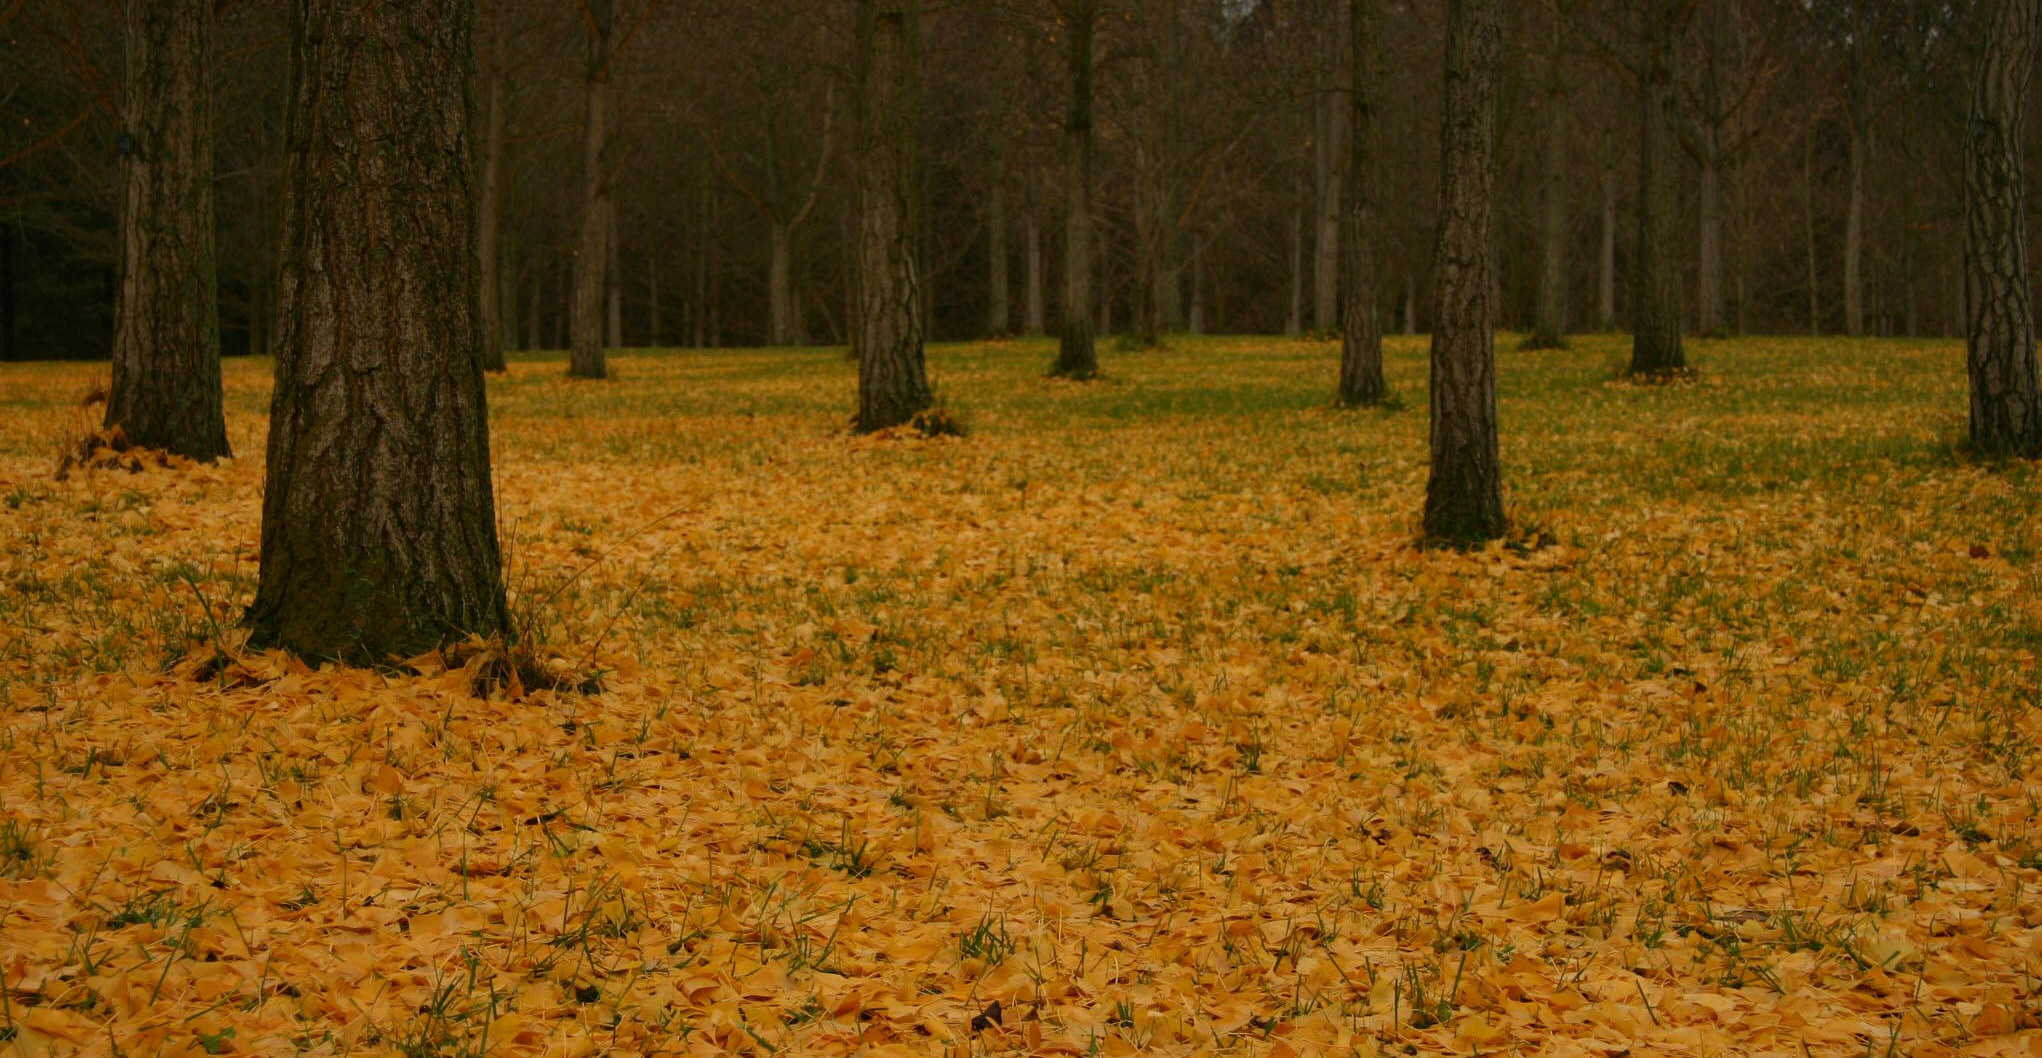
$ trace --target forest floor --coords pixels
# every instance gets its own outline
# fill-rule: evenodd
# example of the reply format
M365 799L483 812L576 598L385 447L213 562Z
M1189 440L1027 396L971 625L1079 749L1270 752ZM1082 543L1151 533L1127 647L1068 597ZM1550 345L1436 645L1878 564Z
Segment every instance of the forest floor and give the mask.
M55 468L101 410L79 406L104 366L0 364L0 1055L96 1054L1419 1054L2042 1054L2041 472L1965 460L1962 349L1951 343L1772 340L1696 343L1699 383L1648 388L1611 381L1621 342L1586 338L1568 353L1499 352L1509 542L1466 554L1415 545L1427 462L1423 343L1393 339L1390 376L1405 409L1346 413L1329 408L1336 347L1276 339L1199 339L1160 352L1106 354L1104 382L1045 382L1045 342L938 347L931 374L973 431L961 440L850 437L853 370L838 350L620 354L611 383L568 383L557 357L522 358L490 385L498 494L515 609L557 669L601 676L601 689L483 693L462 652L380 672L318 667L243 649L235 621L254 590L268 363L227 364L232 460L217 465Z

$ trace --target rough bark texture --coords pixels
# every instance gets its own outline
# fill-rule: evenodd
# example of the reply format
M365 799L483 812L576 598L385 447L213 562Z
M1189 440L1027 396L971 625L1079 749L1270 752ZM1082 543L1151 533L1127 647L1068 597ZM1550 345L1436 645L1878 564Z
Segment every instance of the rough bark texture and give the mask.
M1098 369L1092 320L1093 232L1091 197L1094 145L1093 114L1093 53L1097 0L1070 0L1066 6L1067 62L1070 95L1065 125L1070 169L1066 176L1066 211L1064 292L1058 354L1048 373L1052 376L1081 379L1096 377Z
M610 224L610 206L608 126L612 100L610 69L613 12L611 0L586 0L588 51L585 85L583 191L578 249L574 259L569 368L569 377L595 379L606 378L605 327Z
M1556 1L1545 4L1551 24L1545 103L1547 113L1544 127L1540 274L1532 329L1524 345L1529 348L1560 348L1566 346L1567 318L1567 270L1566 250L1569 222L1568 183L1569 98L1565 75L1566 13Z
M1676 261L1678 176L1674 140L1669 125L1673 103L1672 53L1675 46L1667 0L1652 0L1642 8L1646 46L1640 78L1638 218L1632 289L1633 347L1629 370L1635 374L1660 374L1682 370L1686 365L1682 334L1680 268Z
M1353 78L1346 217L1344 279L1344 320L1338 400L1346 406L1377 404L1389 396L1383 365L1378 260L1380 237L1376 148L1377 129L1376 116L1381 89L1377 41L1376 0L1349 0Z
M275 383L269 432L258 589L248 616L257 644L281 646L302 655L368 663L417 653L468 634L496 634L509 626L495 525L483 380L470 125L473 119L472 10L467 4L392 4L375 0L300 0L294 5Z
M1450 0L1447 17L1445 110L1431 364L1431 468L1423 520L1426 536L1458 544L1501 537L1505 530L1498 442L1493 349L1493 216L1495 72L1502 41L1494 0Z
M857 11L858 216L857 255L857 307L854 341L859 370L858 431L872 431L903 424L932 404L925 373L917 223L916 134L918 115L918 0L859 0Z
M123 116L130 145L122 157L121 277L106 426L119 426L131 441L206 462L229 454L223 411L214 239L213 138L210 98L211 0L127 0L125 22L127 65Z
M1723 230L1720 185L1720 169L1712 157L1705 155L1700 161L1697 184L1698 235L1697 246L1697 330L1704 337L1721 337L1725 332L1724 299Z
M2042 392L2038 392L2036 334L2027 255L2022 125L2042 22L2042 3L2037 0L2000 0L1993 12L1973 85L1966 145L1965 311L1970 389L1970 430L1973 446L1984 455L2042 458Z
M506 370L505 347L511 340L500 303L502 293L500 236L501 226L501 173L506 145L506 111L508 96L508 10L500 7L491 13L489 58L487 64L487 109L482 156L481 186L478 202L478 248L483 329L482 358L486 371Z

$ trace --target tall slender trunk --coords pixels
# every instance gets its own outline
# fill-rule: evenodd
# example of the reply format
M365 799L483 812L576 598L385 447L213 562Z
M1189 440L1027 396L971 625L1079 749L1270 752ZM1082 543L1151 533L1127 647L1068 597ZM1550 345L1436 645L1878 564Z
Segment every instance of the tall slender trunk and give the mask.
M1700 162L1697 189L1697 206L1699 214L1697 249L1697 290L1698 330L1703 336L1720 337L1724 332L1722 224L1719 170L1716 150L1705 150Z
M571 317L569 377L599 379L607 376L604 335L611 220L610 207L608 125L612 99L611 64L612 0L584 0L589 32L585 85L584 162L580 241L574 260L574 293Z
M525 349L538 350L544 348L541 326L541 315L544 303L546 268L541 264L535 264L530 269L525 283L526 311Z
M662 309L659 284L658 259L657 254L648 254L646 259L648 294L648 331L647 346L655 348L661 347L663 334Z
M1864 253L1863 235L1867 172L1870 150L1869 133L1854 115L1850 121L1848 188L1847 210L1844 236L1843 289L1846 334L1856 337L1865 334L1865 322L1862 265Z
M1206 316L1204 252L1206 243L1200 239L1193 243L1190 259L1190 273L1189 308L1187 314L1187 326L1190 334L1201 335L1206 332Z
M1676 241L1677 176L1673 139L1669 125L1673 100L1673 55L1676 47L1666 0L1650 0L1641 13L1646 25L1646 57L1640 81L1639 183L1636 251L1632 265L1634 280L1632 293L1633 343L1630 372L1650 375L1682 370L1686 365L1682 336L1680 270L1673 257Z
M1431 466L1423 519L1426 536L1460 544L1499 538L1506 530L1502 497L1493 350L1493 212L1495 72L1502 37L1493 0L1449 0L1442 171L1434 288L1435 322L1431 356Z
M1610 332L1617 328L1616 283L1616 251L1618 235L1618 195L1613 138L1606 130L1603 137L1603 163L1600 182L1601 204L1597 327L1599 331Z
M1098 367L1091 316L1093 272L1092 250L1094 237L1091 200L1094 145L1093 108L1094 37L1098 0L1068 0L1062 5L1067 19L1067 63L1070 95L1065 126L1070 166L1066 181L1064 294L1058 356L1048 372L1053 376L1081 379L1095 377Z
M18 223L14 217L0 219L0 361L13 361L19 356L18 335L18 309L16 248Z
M792 232L788 224L774 217L769 223L768 310L767 345L778 346L795 344L798 327L792 280Z
M1821 310L1815 215L1816 203L1813 175L1814 130L1811 122L1803 137L1802 175L1804 206L1804 235L1808 316L1808 333L1815 336L1821 333Z
M612 196L606 207L608 232L606 236L607 262L605 271L606 327L606 345L611 348L621 348L624 344L622 318L622 285L621 244L615 200Z
M1322 81L1315 99L1315 206L1313 270L1313 327L1320 335L1330 334L1339 324L1342 209L1341 203L1346 167L1345 136L1350 109L1346 79L1342 75L1346 5L1337 5L1326 48L1331 54L1330 61L1322 58Z
M1546 7L1551 24L1546 93L1547 115L1543 162L1540 276L1532 329L1525 344L1532 349L1565 347L1567 327L1567 289L1566 248L1569 225L1568 181L1569 97L1565 77L1566 13L1555 0L1548 0Z
M120 280L117 290L111 390L104 421L137 443L207 462L230 454L224 423L216 269L211 68L213 53L211 0L128 0L125 13L124 135L129 138L120 166L122 192Z
M510 628L496 528L485 398L470 114L474 106L472 4L366 4L356 0L297 0L292 6L291 76L286 116L276 373L269 424L257 594L246 616L258 646L277 645L308 657L377 665L476 635L494 635Z
M1286 336L1296 338L1302 336L1303 324L1305 253L1304 228L1305 222L1304 185L1300 183L1293 207L1289 232L1290 266L1290 297L1285 329Z
M858 211L857 258L857 311L853 326L859 378L856 429L865 433L909 422L932 404L924 367L923 326L916 169L916 130L918 118L918 49L920 0L857 0Z
M1002 337L1011 331L1011 323L1006 172L1004 141L996 141L991 186L988 192L987 216L988 234L988 336Z
M1031 194L1024 232L1026 262L1025 297L1025 329L1029 335L1040 335L1046 332L1043 271L1044 267L1040 216Z
M1345 299L1338 401L1349 406L1379 403L1388 396L1382 353L1378 254L1381 233L1378 219L1377 126L1376 117L1381 89L1379 73L1376 0L1348 0L1351 35L1351 153L1347 174L1347 205L1345 241Z
M708 330L710 290L711 250L715 224L713 187L705 183L698 213L696 262L693 301L690 314L692 323L691 346L698 349L709 347Z
M2042 389L2038 389L2036 333L2026 241L2025 178L2022 135L2027 100L2042 23L2042 4L2035 0L1999 0L1994 9L1974 80L1966 142L1965 306L1972 445L1983 455L2042 458Z
M508 10L500 7L491 13L487 75L486 123L482 147L481 185L478 200L478 242L483 330L482 358L486 371L506 370L504 347L510 336L503 330L500 306L502 261L500 252L501 202L501 177L506 141L508 62Z

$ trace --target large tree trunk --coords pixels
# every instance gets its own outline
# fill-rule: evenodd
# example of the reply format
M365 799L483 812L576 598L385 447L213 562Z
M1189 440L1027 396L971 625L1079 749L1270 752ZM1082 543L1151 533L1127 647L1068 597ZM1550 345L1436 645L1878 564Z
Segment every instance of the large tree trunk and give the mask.
M481 187L478 205L478 243L483 331L482 360L487 371L505 371L504 347L511 339L503 326L500 306L502 257L500 249L501 205L501 173L506 144L508 35L508 8L498 8L491 13L489 56L487 64L487 113L482 155Z
M1650 0L1640 14L1645 23L1645 54L1640 85L1639 180L1636 249L1632 266L1634 279L1632 291L1633 347L1629 370L1634 374L1650 375L1681 371L1686 365L1682 336L1680 270L1674 258L1677 236L1677 178L1675 146L1669 125L1673 103L1672 58L1675 46L1666 0Z
M248 616L256 643L360 664L407 657L469 635L503 633L509 626L496 531L483 381L470 122L473 105L472 8L466 4L373 4L355 0L297 0L293 12L275 385L270 422L257 594Z
M212 0L127 0L125 19L127 62L123 116L130 141L122 156L121 279L118 290L111 393L104 421L137 443L207 462L230 454L224 423L214 241L213 138L211 104Z
M1543 169L1540 276L1532 329L1524 345L1529 348L1560 348L1566 346L1567 296L1566 248L1569 224L1568 183L1569 98L1565 77L1566 13L1556 1L1545 4L1552 24L1548 61Z
M1614 148L1611 137L1606 131L1603 140L1603 163L1600 182L1601 202L1597 329L1603 332L1614 331L1617 325L1616 288L1616 250L1618 234L1618 198Z
M609 237L611 231L608 126L612 102L611 69L612 0L586 0L588 51L585 81L583 187L579 242L574 264L569 366L569 377L599 379L607 376L605 341L607 275L610 258Z
M916 134L918 118L919 0L857 0L858 209L857 262L857 311L853 343L859 367L857 430L869 432L906 423L932 404L925 374L917 223Z
M2026 245L2025 179L2022 136L2026 102L2042 23L2042 5L2036 0L1998 0L1974 79L1966 144L1965 312L1970 390L1970 432L1973 446L1983 455L2042 458L2042 392L2038 392L2036 336Z
M1092 323L1093 243L1094 238L1091 200L1094 145L1093 124L1093 49L1098 0L1067 0L1064 6L1067 22L1067 65L1070 95L1066 120L1069 166L1066 182L1064 293L1058 355L1048 373L1053 376L1085 380L1097 376L1098 366Z
M1007 201L1005 153L1003 144L996 141L993 153L993 168L987 208L988 246L988 310L987 331L989 337L1001 337L1011 332L1011 325Z
M1351 155L1348 172L1345 248L1344 322L1338 397L1340 404L1351 406L1379 403L1389 395L1383 366L1378 254L1381 235L1378 214L1377 136L1376 117L1381 89L1378 55L1376 0L1349 0L1353 80L1351 92Z
M1493 0L1450 0L1447 15L1445 115L1434 300L1435 318L1431 356L1431 467L1422 526L1428 537L1462 544L1491 539L1504 534L1493 353L1493 213L1495 73L1502 40Z

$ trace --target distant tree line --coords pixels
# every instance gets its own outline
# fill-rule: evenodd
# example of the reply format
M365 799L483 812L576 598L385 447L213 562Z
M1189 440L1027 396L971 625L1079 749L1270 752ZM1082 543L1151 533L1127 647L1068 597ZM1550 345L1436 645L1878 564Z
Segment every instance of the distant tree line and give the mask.
M912 219L923 333L934 340L1089 329L1149 343L1175 332L1429 331L1447 5L1377 0L1357 27L1348 0L960 0L922 14ZM1987 8L1938 0L1531 0L1498 5L1494 321L1547 345L1570 331L1629 328L1648 291L1666 310L1650 318L1666 335L1766 332L1933 335L1962 333L1966 111ZM582 374L605 346L847 343L857 326L857 6L845 0L492 0L477 7L477 165L487 351L574 347ZM0 15L0 358L107 356L114 343L122 153L140 116L122 104L123 0L20 0ZM283 0L216 2L210 84L220 339L227 354L271 351L277 329L284 102L292 4ZM1088 35L1089 180L1071 146L1073 34ZM1340 282L1342 270L1372 273L1365 304ZM1363 236L1347 238L1358 198L1369 208Z

